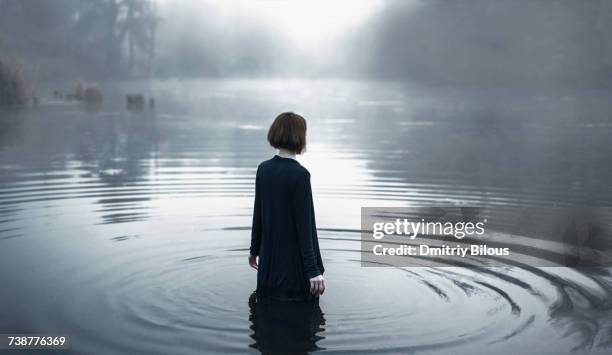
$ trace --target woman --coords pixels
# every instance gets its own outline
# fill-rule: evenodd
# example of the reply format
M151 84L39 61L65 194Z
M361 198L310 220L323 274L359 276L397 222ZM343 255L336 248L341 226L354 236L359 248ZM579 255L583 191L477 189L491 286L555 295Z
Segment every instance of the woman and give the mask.
M323 294L325 287L323 276L324 269L318 243L309 173L294 157L302 152L306 144L306 122L304 118L292 112L287 112L279 115L272 124L268 132L268 141L272 147L278 149L278 154L257 166L255 197L249 264L257 270L257 296L286 300L312 300Z

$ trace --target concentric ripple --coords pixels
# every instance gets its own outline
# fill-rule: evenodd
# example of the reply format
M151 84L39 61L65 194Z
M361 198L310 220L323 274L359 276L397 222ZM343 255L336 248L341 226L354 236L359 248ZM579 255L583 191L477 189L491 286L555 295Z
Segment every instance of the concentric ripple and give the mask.
M348 82L261 82L255 81L127 83L106 90L111 94L97 113L75 105L42 104L36 111L2 111L0 145L0 281L3 287L0 309L0 333L53 331L70 335L74 354L174 354L274 352L281 331L299 350L347 353L483 353L609 353L612 346L612 276L609 268L536 268L516 263L493 268L360 266L360 208L367 206L527 206L612 205L609 137L612 132L606 113L611 111L606 99L570 97L535 100L516 92L507 105L492 106L483 102L482 95L419 91L392 84ZM265 129L272 114L288 107L309 116L309 151L299 160L311 171L318 225L328 288L317 309L267 308L267 304L251 299L256 273L246 264L253 198L253 180L257 164L273 154L265 144ZM156 111L131 112L120 109L124 93L144 88L158 98ZM588 106L578 123L567 116L568 104L575 111Z

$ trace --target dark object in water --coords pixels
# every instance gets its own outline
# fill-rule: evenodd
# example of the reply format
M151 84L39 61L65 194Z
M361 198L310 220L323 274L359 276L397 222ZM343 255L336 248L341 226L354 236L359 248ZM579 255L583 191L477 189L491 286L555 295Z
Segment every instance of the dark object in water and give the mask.
M150 98L149 101L149 108L155 108L155 100L154 98Z
M88 87L83 91L81 99L86 102L97 103L102 102L103 100L103 96L101 92L98 88L94 87ZM77 96L78 98L78 93Z
M59 99L63 99L64 97L64 95L58 90L54 90L53 95L54 98Z
M36 106L39 104L39 98L37 97L32 97L32 103L35 107Z
M127 94L126 97L126 105L128 109L142 110L144 108L145 100L143 95L141 94Z
M82 84L80 83L78 83L75 89L75 98L78 100L83 100L84 98L84 89Z
M74 100L83 101L87 103L100 103L103 101L103 97L102 93L100 89L94 86L85 87L81 82L76 85L75 91L72 93L69 92L64 95L59 91L55 90L53 94L55 98L64 98L67 100Z

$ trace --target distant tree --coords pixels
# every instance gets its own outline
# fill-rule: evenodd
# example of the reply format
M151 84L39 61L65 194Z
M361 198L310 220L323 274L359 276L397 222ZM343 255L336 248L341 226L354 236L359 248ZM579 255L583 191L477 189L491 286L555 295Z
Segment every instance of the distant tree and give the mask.
M130 70L134 70L135 60L135 51L138 50L143 54L147 63L150 63L155 53L155 39L157 20L155 3L143 0L125 0L121 3L125 10L125 14L119 22L119 27L121 30L122 36L127 37L128 61Z
M34 77L45 79L61 77L106 77L114 75L147 75L151 73L153 59L155 54L156 34L158 19L155 0L57 0L49 1L27 0L0 0L0 54L6 57L16 58L24 64L24 68Z
M140 66L141 72L150 73L151 65L155 52L156 33L158 20L156 3L151 0L84 0L82 11L77 27L102 35L106 57L107 70L123 66L124 49L127 55L127 72L134 75L136 67Z
M0 106L9 105L17 105L26 104L28 100L28 96L25 81L22 72L22 68L19 64L13 63L0 59Z
M610 8L610 0L575 1L571 0L452 0L429 0L416 3L397 0L386 2L386 8L370 22L367 33L363 31L354 37L352 61L355 57L371 76L448 85L476 85L534 87L569 87L610 85L606 77L606 43L608 50L612 49L610 38L610 22L602 18L604 12L602 6Z

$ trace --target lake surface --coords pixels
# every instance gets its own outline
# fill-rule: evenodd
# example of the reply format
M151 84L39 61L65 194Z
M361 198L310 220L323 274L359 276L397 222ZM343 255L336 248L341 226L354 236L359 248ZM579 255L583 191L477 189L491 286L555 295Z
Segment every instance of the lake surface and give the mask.
M546 93L505 90L445 90L382 82L274 80L172 80L102 85L105 100L99 108L51 98L52 87L40 87L41 102L36 108L0 110L0 333L57 333L70 335L74 354L183 354L291 351L414 353L610 353L612 349L612 278L609 268L535 268L515 266L476 269L456 268L368 268L360 266L360 206L612 206L612 103L609 92L592 91ZM291 307L256 302L250 296L255 287L255 272L247 264L256 165L275 154L265 141L267 127L280 111L298 111L308 119L308 151L298 160L311 171L317 221L328 287L318 307ZM136 111L125 109L124 94L137 91L155 99L155 108Z

